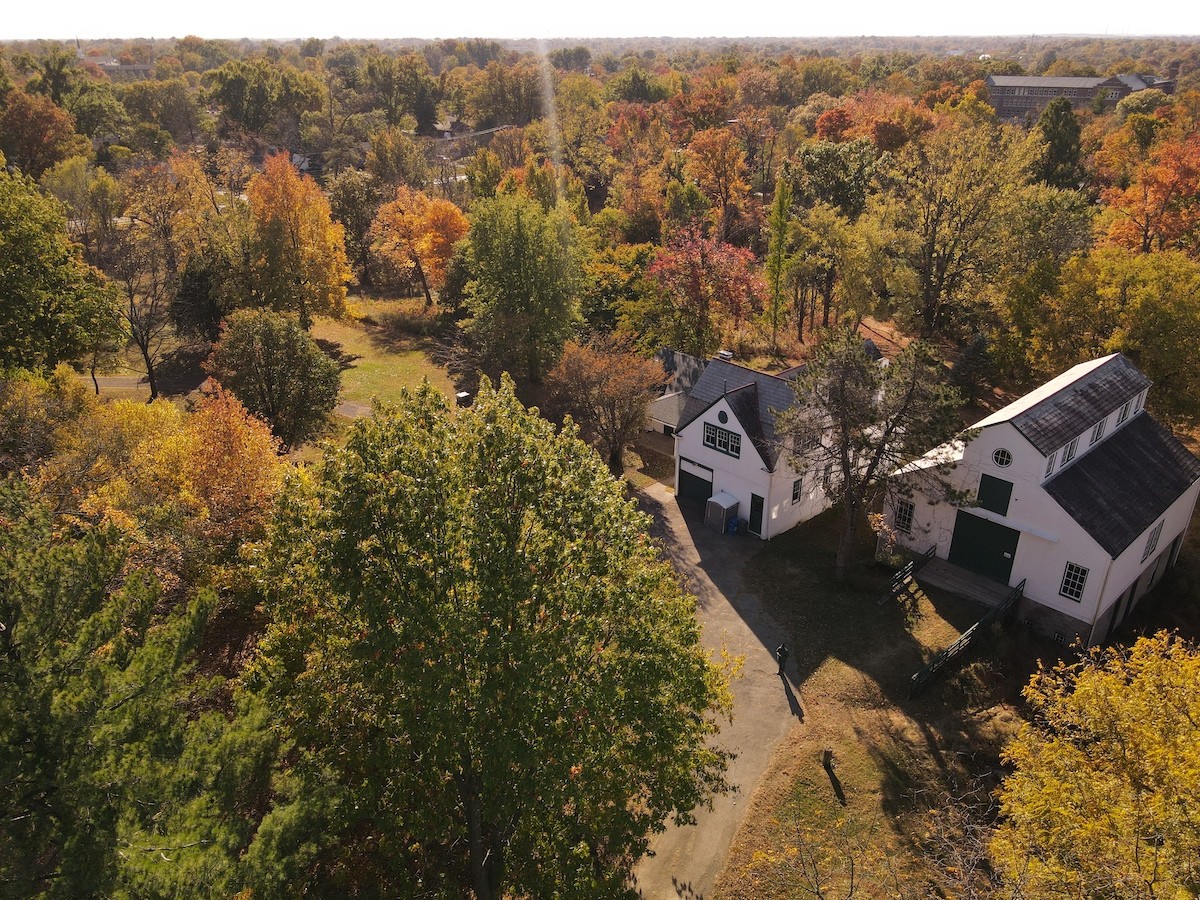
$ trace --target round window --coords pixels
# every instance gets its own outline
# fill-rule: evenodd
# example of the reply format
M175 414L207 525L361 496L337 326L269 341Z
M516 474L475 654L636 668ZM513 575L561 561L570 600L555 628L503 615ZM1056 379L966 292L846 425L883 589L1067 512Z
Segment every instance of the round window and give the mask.
M727 412L722 410L718 412L718 419L721 424L726 424L728 421L728 416Z
M1011 453L1007 449L1001 448L994 451L993 455L993 459L996 465L1003 468L1011 465L1013 458Z

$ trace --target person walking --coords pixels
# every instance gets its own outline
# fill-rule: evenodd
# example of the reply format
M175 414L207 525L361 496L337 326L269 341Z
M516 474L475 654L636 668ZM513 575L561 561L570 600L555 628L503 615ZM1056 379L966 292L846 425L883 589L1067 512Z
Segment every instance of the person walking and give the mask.
M789 650L786 643L781 643L775 652L778 663L778 676L784 677L786 663L789 656Z

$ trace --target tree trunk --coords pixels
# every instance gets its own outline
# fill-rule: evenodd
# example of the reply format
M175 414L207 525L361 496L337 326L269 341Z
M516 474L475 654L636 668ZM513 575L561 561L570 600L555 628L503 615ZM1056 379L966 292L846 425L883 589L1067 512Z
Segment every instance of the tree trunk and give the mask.
M412 256L415 266L416 271L423 289L425 297L425 306L428 308L433 306L433 301L430 289L422 265L418 256L414 253Z
M462 771L455 777L467 822L470 864L472 883L477 900L493 900L495 893L492 874L490 870L488 849L484 840L482 818L479 802L477 779L469 758L464 752L462 756Z
M839 539L835 564L835 579L840 582L845 580L852 559L857 529L857 522L859 511L858 505L851 502L846 498L844 502L841 533Z

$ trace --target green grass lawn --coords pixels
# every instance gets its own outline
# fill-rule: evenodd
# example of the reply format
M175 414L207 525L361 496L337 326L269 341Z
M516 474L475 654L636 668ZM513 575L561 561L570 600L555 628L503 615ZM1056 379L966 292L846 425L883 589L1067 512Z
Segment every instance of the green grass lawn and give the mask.
M353 315L342 320L318 319L312 329L312 335L343 365L341 401L367 408L375 398L388 403L396 401L403 389L415 389L425 379L450 398L454 393L454 386L446 372L429 360L428 351L432 344L430 334L435 326L434 316L426 314L420 301L389 301L352 298L350 306Z

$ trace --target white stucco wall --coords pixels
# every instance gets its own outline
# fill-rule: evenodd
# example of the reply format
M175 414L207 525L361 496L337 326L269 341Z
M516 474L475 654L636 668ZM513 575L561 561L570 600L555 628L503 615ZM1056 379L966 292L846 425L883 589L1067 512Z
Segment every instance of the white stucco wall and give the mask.
M1024 595L1031 600L1082 622L1084 636L1137 578L1143 578L1138 590L1138 597L1151 586L1145 576L1190 521L1200 487L1198 481L1160 517L1164 524L1157 548L1143 563L1141 556L1152 524L1115 560L1041 488L1047 460L1007 422L984 428L965 449L963 458L945 480L962 490L976 490L984 473L1013 484L1007 516L971 506L960 507L979 517L1021 532L1008 584L1026 582ZM897 534L899 543L917 552L922 552L935 543L937 557L948 559L958 508L949 503L931 504L924 494L914 495L913 526L909 534ZM1079 602L1059 594L1067 561L1088 569L1087 580ZM1000 467L993 461L994 450L1007 449L1014 459L1009 467ZM1090 429L1081 438L1077 460L1089 449ZM1110 415L1105 437L1112 432L1116 416Z
M797 476L783 458L779 459L774 474L770 471L725 399L721 399L703 414L676 434L676 457L685 458L713 470L713 493L724 490L739 499L738 518L750 519L751 495L756 494L764 499L764 511L761 537L766 540L778 535L826 509L830 504L821 487L820 478L810 472L805 478L801 503L792 504L792 485ZM703 444L704 422L737 433L741 439L741 453L738 459ZM719 412L727 413L726 423L719 422Z

